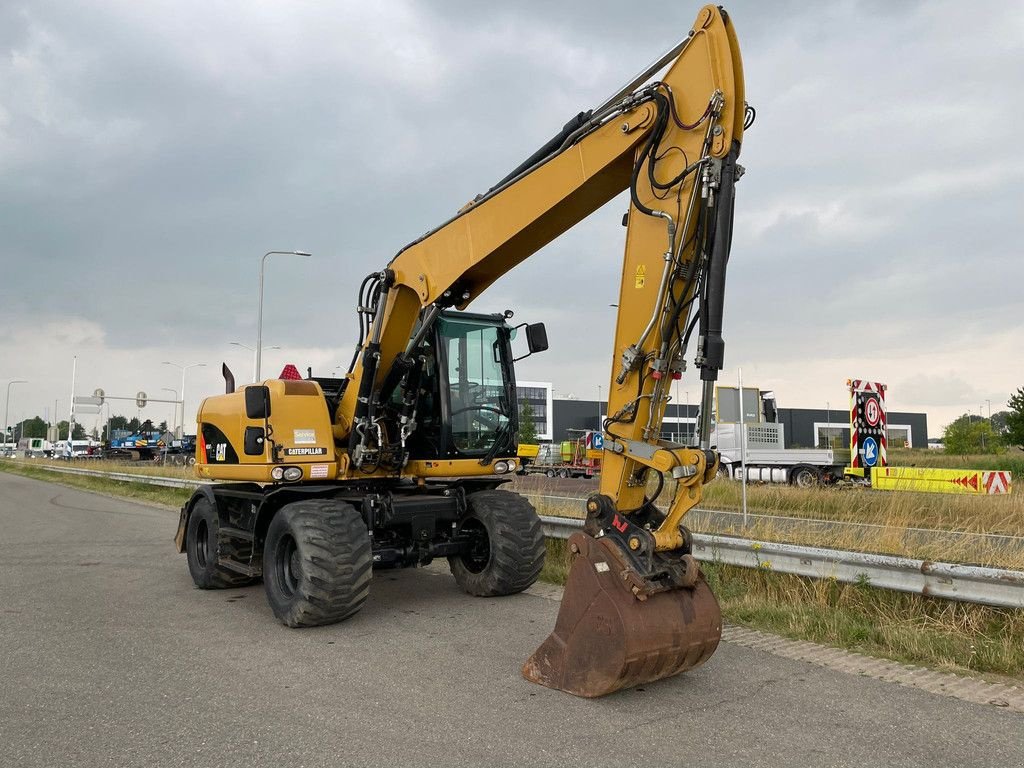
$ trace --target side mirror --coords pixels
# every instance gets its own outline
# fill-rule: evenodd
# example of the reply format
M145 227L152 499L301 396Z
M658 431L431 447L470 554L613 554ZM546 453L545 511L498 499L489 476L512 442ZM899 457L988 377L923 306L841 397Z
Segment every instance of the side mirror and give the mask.
M270 417L271 413L271 404L269 388L263 384L258 386L249 386L245 388L245 399L246 417L249 419L266 419Z
M548 348L548 342L545 325L542 323L535 323L526 326L527 343L530 354L546 351Z

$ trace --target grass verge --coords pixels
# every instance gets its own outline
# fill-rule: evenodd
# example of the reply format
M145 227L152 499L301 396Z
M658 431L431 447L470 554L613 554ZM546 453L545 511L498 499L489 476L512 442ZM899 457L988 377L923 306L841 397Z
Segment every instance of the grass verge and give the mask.
M0 460L0 470L22 476L104 494L164 505L177 506L183 505L191 495L192 490L143 485L139 483L116 481L108 479L58 473L47 471L43 466L20 461Z
M1024 677L1024 611L973 605L874 588L865 584L846 584L830 580L817 580L714 563L701 563L701 567L720 602L725 621L793 638L812 641L884 658L964 674L973 674L1010 680L1018 685ZM542 580L564 585L570 563L566 541L549 540Z

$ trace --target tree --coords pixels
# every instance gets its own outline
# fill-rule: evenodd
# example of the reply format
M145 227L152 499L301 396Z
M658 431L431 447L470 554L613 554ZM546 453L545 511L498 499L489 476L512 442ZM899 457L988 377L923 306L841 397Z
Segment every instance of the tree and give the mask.
M1003 410L992 414L990 420L994 431L998 434L1005 436L1008 430L1007 420L1011 412Z
M77 422L76 421L71 439L76 440L83 440L87 438L87 434L83 425ZM66 419L57 423L59 439L67 439L67 434L69 426L69 423Z
M47 433L47 423L41 418L37 416L23 421L13 429L13 434L18 437L41 438L45 438Z
M1003 443L1000 435L993 429L990 421L970 414L964 414L944 428L943 440L946 453L956 455L996 453L1001 450Z
M537 444L538 442L534 411L532 406L527 400L521 402L519 413L519 444Z
M1006 442L1010 444L1024 448L1024 387L1019 387L1017 392L1011 395L1008 401L1009 411L1006 417Z

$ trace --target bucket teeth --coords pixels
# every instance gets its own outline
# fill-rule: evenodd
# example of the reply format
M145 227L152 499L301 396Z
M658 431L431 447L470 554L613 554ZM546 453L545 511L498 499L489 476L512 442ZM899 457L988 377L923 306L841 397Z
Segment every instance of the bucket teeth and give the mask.
M569 572L555 629L522 667L526 680L583 697L598 697L623 689L676 675L703 663L714 653L720 640L722 624L719 604L702 576L698 576L693 586L662 591L639 599L620 569L612 543L579 532L571 538L578 551Z

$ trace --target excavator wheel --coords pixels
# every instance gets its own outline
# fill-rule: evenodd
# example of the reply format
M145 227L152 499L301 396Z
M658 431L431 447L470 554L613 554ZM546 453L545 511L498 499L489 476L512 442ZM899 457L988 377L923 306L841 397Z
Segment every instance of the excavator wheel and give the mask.
M522 667L526 680L583 697L592 698L675 675L702 664L715 652L721 638L722 624L719 605L691 556L683 554L687 567L685 582L693 585L655 593L642 600L637 598L617 570L612 543L578 532L568 540L575 557L570 569L554 631Z
M263 572L268 603L277 618L289 627L306 627L336 623L357 612L367 600L372 573L372 551L366 527L358 511L348 504L326 498L293 502L281 508L270 523L264 545Z
M225 589L243 586L253 583L252 578L233 571L218 564L218 544L219 518L216 510L209 500L202 498L196 502L189 516L186 532L185 547L189 571L195 585L201 589Z
M449 558L450 569L456 581L466 593L477 596L499 596L522 592L536 581L543 567L546 549L541 523L532 505L522 495L502 490L488 490L469 494L467 498L468 512L459 525L459 535L470 542L469 552Z

